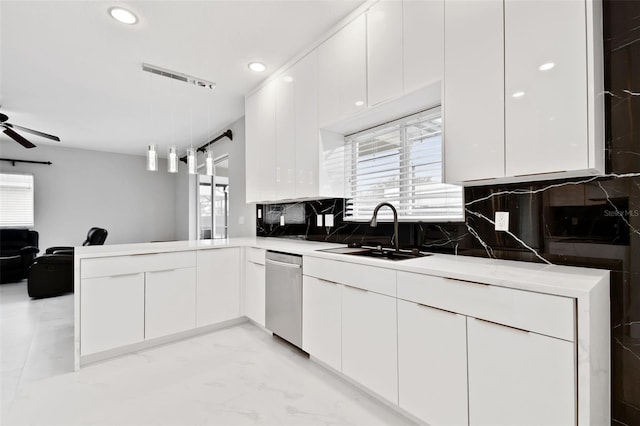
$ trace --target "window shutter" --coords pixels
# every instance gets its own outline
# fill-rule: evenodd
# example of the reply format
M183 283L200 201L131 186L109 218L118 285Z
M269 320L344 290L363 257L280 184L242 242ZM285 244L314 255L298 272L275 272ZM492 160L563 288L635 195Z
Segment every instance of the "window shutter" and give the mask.
M5 227L32 227L34 224L34 194L33 196L34 182L33 175L23 174L16 174L0 173L0 226Z
M345 167L347 204L345 215L345 220L362 221L371 219L375 206L379 203L385 201L394 205L398 211L399 218L408 221L460 221L464 219L463 206L463 194L461 186L443 184L441 115L439 107L375 127L346 137L347 152ZM392 212L385 208L378 213L381 220L392 220Z

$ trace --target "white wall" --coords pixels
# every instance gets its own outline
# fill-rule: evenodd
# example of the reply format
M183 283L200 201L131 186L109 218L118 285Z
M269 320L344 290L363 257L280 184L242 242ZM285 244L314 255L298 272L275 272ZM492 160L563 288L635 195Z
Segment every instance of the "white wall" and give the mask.
M35 230L39 232L41 250L54 245L80 245L84 240L89 229L93 226L104 227L109 233L106 244L128 243L175 239L176 194L175 189L176 176L167 173L165 160L161 160L158 173L145 171L145 157L40 145L28 150L12 141L4 140L0 143L1 157L52 162L51 166L19 163L14 167L9 163L0 161L0 170L4 172L25 172L34 174L35 194Z
M245 199L245 118L243 117L211 134L213 138L230 128L233 133L233 141L224 138L214 143L211 147L215 158L228 154L229 158L229 182L230 188L229 203L229 237L236 237L255 236L256 229L255 210L255 204L246 204ZM196 239L196 216L197 212L196 187L195 176L189 176L186 170L186 165L180 162L180 172L176 181L176 239ZM203 163L205 158L202 154L198 154L199 163Z

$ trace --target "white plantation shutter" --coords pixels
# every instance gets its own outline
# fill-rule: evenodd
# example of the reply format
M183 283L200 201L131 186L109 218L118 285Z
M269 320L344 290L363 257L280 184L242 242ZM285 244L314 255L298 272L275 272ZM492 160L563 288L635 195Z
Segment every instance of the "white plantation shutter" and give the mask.
M443 184L441 115L440 108L435 108L346 137L346 155L345 168L347 204L345 215L346 220L358 221L371 219L373 210L378 203L385 201L394 205L398 211L399 218L408 221L462 221L464 217L463 208L463 194L461 186ZM388 209L382 209L378 217L383 220L392 220L392 212Z
M34 182L33 175L0 173L0 226L5 227L16 227L21 226L28 227L34 225L34 195L33 197Z

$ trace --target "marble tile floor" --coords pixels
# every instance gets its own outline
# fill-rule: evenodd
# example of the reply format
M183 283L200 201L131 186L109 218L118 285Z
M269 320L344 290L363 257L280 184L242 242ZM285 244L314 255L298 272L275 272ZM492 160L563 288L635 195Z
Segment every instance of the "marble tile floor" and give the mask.
M79 372L72 372L73 295L31 301L26 295L26 286L21 283L0 286L0 298L2 345L2 400L0 425L63 425L200 425L404 425L412 422L339 378L257 327L248 323L201 336L87 366Z

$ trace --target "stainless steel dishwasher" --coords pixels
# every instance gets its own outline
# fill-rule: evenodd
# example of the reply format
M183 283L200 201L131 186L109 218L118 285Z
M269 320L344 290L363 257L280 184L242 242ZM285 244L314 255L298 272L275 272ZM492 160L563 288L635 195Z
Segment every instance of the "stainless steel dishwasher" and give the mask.
M302 344L302 256L270 251L266 252L266 328L285 340L300 348Z

